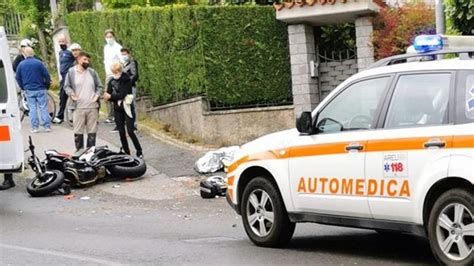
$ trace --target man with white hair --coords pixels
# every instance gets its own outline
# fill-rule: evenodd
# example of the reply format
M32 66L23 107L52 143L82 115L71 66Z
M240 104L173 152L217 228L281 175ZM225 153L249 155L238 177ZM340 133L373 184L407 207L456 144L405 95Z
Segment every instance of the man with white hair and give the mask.
M41 61L34 57L34 50L30 47L25 47L24 52L26 58L18 65L16 73L16 79L19 86L25 93L29 110L30 110L29 115L32 128L30 133L38 133L40 124L37 113L37 109L39 108L42 122L46 132L50 132L51 128L50 124L51 118L48 112L48 101L47 90L51 83L51 78L46 68Z
M32 47L32 42L28 39L22 39L20 43L20 52L15 58L12 64L13 65L13 69L16 73L18 65L26 58L25 55L24 51L26 47Z
M65 35L60 35L58 38L58 43L60 47L59 56L59 62L61 79L60 84L60 90L59 97L60 101L59 106L59 110L56 117L53 119L53 123L62 123L64 117L64 113L68 97L64 89L64 84L66 75L71 67L74 66L75 58L72 52L68 50L68 43L67 39Z

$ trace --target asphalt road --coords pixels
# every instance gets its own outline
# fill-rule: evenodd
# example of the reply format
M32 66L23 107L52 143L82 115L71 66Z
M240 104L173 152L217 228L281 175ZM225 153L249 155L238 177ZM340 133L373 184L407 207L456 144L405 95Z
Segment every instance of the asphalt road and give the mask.
M324 265L426 265L434 263L427 241L410 236L383 236L373 231L335 227L312 224L298 224L294 237L289 246L283 249L257 248L247 239L239 216L234 213L223 198L204 200L199 197L197 184L199 179L192 170L192 162L199 154L176 148L142 135L147 160L152 169L143 179L135 182L105 183L86 189L78 189L73 192L74 197L69 199L62 196L39 198L30 198L25 190L26 182L24 178L16 177L17 185L14 189L0 192L0 265L60 265L143 264L272 264L286 265L299 264ZM56 133L55 143L73 141L66 129L56 129L49 135L40 135L35 138L41 147L50 145L50 136ZM117 143L103 126L101 137Z

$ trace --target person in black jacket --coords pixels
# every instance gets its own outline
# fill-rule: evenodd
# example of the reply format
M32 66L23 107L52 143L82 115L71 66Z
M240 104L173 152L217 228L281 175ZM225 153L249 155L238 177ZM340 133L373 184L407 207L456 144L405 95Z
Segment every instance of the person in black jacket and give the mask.
M20 43L20 53L15 57L13 62L12 64L14 72L18 71L17 70L18 65L26 58L25 53L24 51L26 47L33 47L32 42L28 39L22 39Z
M133 102L128 98L132 97L132 83L129 76L124 72L121 64L117 62L112 64L111 69L113 76L107 85L107 90L103 97L104 100L112 102L114 106L114 116L116 125L119 132L122 147L125 153L131 154L126 135L128 133L135 147L137 157L143 158L142 148L138 139L134 131L133 118L131 111L133 107ZM126 127L127 132L125 130Z
M139 78L138 63L131 55L131 50L128 48L122 48L121 51L121 62L123 65L123 72L127 73L129 76L132 84L132 93L134 97L133 104L132 113L133 117L134 129L137 130L137 125L136 104L137 90L136 86L136 82L137 82Z

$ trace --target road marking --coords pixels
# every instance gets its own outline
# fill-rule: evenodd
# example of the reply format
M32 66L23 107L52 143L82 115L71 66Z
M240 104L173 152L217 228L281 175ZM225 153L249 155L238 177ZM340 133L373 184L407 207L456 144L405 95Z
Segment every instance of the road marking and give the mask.
M22 251L30 252L44 255L48 255L60 257L77 260L84 261L91 263L94 263L108 265L123 265L121 264L116 262L99 259L74 254L48 250L32 248L17 246L0 243L0 248L4 248Z

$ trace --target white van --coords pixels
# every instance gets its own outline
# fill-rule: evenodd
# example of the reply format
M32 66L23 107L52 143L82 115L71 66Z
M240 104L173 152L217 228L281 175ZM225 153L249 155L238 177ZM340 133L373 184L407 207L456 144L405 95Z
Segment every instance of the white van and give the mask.
M0 26L0 173L5 173L22 172L23 169L24 155L23 141L21 131L20 111L19 109L17 97L16 83L9 52L9 48L4 27Z

